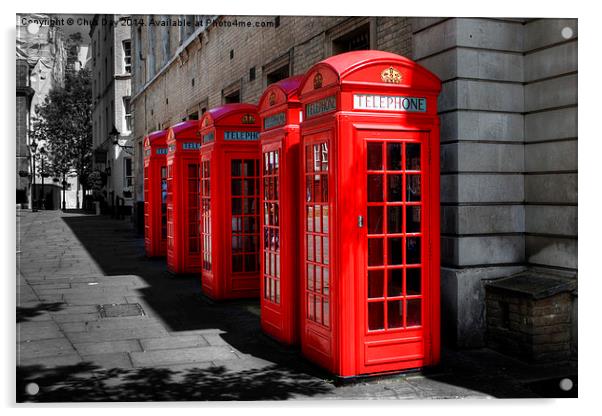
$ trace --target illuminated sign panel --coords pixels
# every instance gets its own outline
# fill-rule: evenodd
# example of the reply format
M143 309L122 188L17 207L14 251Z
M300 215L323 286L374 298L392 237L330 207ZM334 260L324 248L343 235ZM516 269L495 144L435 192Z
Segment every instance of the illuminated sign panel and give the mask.
M354 94L353 99L353 108L362 110L385 111L420 112L426 112L427 104L426 98L422 97L414 97L396 96L369 94Z
M237 140L242 141L249 141L258 140L259 136L259 132L236 131L224 131L224 140L229 141L235 141Z
M212 132L210 133L206 133L208 134L203 135L202 140L203 144L211 142L215 141L214 140L214 133Z
M332 95L308 104L306 105L305 110L307 115L307 119L336 109L336 96Z
M184 142L182 145L182 149L185 150L200 150L201 144L197 142Z
M281 112L265 118L264 121L264 129L269 129L277 126L284 125L286 121L286 117L284 112Z
M156 154L159 155L166 155L168 153L168 149L166 148L157 148L156 150Z

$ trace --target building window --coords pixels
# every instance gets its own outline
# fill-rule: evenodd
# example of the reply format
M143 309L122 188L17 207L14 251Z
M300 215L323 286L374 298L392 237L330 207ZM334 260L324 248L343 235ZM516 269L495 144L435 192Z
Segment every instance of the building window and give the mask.
M197 120L199 119L199 115L198 111L196 111L188 115L188 120Z
M338 54L351 51L362 50L366 50L370 49L370 24L367 23L333 40L333 53Z
M132 121L131 106L130 97L123 97L124 114L125 122L125 130L129 132L133 131L132 130Z
M269 85L279 81L288 77L289 77L289 65L287 64L267 74L267 84Z
M249 79L250 81L254 81L256 77L256 71L255 67L251 67L249 71Z
M240 103L240 90L236 90L224 96L224 102L225 104L236 103Z
M131 73L131 40L124 40L122 44L123 46L123 57L124 71L127 73Z
M125 159L124 157L124 187L126 188L130 188L133 184L132 162L132 160L130 157L126 157Z

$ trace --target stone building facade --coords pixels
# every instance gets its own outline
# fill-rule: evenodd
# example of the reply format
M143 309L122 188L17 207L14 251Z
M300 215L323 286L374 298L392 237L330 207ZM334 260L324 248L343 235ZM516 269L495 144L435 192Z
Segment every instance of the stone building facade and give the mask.
M577 271L577 21L568 19L505 19L467 18L238 16L196 16L197 20L218 22L190 29L173 26L148 25L151 20L175 19L179 16L133 16L134 24L138 18L146 24L132 26L133 63L132 92L136 178L135 198L142 200L142 138L152 131L165 128L181 120L198 118L207 108L229 102L256 102L267 85L289 75L301 74L314 64L330 55L354 49L380 49L404 55L427 67L440 77L443 87L439 102L441 122L442 317L444 338L449 344L465 347L483 346L486 332L484 286L487 281L529 269L576 279ZM227 26L235 19L251 22L252 28ZM570 295L576 306L576 291ZM576 312L572 323L576 329Z
M134 148L130 139L133 130L130 100L131 96L131 29L125 23L129 17L124 15L94 15L94 23L90 29L91 47L91 69L93 104L93 121L92 119L94 159L93 169L100 171L106 181L101 195L109 210L121 202L131 211L133 196L133 172ZM111 135L114 127L119 132L118 136Z

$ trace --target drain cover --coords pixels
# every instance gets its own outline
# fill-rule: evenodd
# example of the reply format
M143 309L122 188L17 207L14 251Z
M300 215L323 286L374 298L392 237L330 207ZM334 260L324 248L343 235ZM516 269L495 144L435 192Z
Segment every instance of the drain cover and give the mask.
M110 304L98 305L98 309L101 317L104 318L127 317L144 316L144 312L140 304L136 303L130 304Z

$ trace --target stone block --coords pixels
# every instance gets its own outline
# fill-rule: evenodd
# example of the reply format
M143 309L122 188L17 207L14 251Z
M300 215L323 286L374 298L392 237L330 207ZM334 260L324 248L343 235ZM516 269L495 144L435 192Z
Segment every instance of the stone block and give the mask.
M527 235L525 239L527 262L538 265L566 268L569 269L578 269L577 259L577 240L571 238L551 237Z
M442 91L438 101L439 112L461 109L466 110L481 110L519 113L523 112L523 85L519 83L503 83L491 81L480 81L459 79L453 81L447 82L442 85Z
M440 115L441 125L441 142L453 140L488 140L511 141L522 142L524 133L524 123L522 114L499 113L476 111L465 111L459 110L446 113Z
M480 206L441 206L441 232L444 234L483 234L506 233L520 233L525 231L525 208L521 205L486 205Z
M442 329L445 343L451 346L472 348L484 346L486 325L485 320L485 293L483 282L487 280L515 273L525 269L519 265L510 267L493 267L457 269L441 267L441 309Z
M459 143L442 144L440 153L441 163L441 172L509 172L513 173L522 172L524 168L524 153L522 144L513 145L509 144L483 143L473 143L461 142Z
M441 236L441 256L443 264L457 266L466 266L489 265L519 263L524 261L525 251L525 242L523 237L519 235L498 235L496 236L480 236L458 237Z
M524 199L524 184L523 175L517 174L447 174L441 176L441 203L448 203L458 202L467 203L477 203L484 202L489 203L502 202L506 203L511 202L522 202Z
M576 237L578 230L578 222L577 220L578 210L577 206L531 205L525 206L525 224L527 233L542 234L548 234L572 236Z
M578 94L577 87L577 74L572 74L527 84L524 88L524 106L526 112L530 112L577 104L577 98Z
M413 59L417 61L425 57L450 48L456 45L456 37L457 23L458 19L450 19L441 22L441 23L429 27L412 36L412 41Z
M570 204L577 203L577 173L561 173L559 174L535 174L525 175L524 181L525 191L525 200L530 203L541 203Z
M491 20L475 18L457 18L457 31L456 38L458 46L463 46L502 51L523 52L523 26L520 22L510 21Z
M572 140L527 144L525 147L525 172L547 172L570 171L576 171L578 167L578 144L576 139Z
M457 72L457 77L468 78L475 78L494 81L523 82L523 59L522 54L501 52L489 50L457 48L456 50Z
M534 113L526 114L524 119L525 123L525 142L570 138L577 138L577 122L578 116L577 107L572 107L559 109Z
M566 19L544 18L528 22L524 27L524 50L527 52L572 39L578 38L578 19ZM563 36L562 31L565 28L569 28L573 35L568 39Z
M527 82L535 81L539 79L552 77L577 71L578 67L577 54L577 40L554 46L525 55L524 59L525 77L524 81Z
M443 21L447 19L443 17L410 17L410 23L413 33L424 29L427 27L432 26Z

